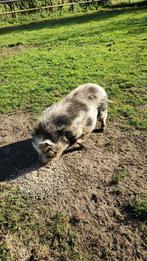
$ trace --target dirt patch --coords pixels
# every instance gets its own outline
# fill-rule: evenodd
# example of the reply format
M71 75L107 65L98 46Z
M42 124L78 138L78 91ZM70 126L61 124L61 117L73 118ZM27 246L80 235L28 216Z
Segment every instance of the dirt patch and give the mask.
M86 254L86 260L96 261L101 260L146 260L145 251L145 242L144 229L142 229L142 223L129 214L125 206L128 202L145 193L146 181L145 176L147 171L145 153L145 134L137 130L129 130L121 129L121 123L109 123L105 133L93 133L90 138L85 141L86 150L79 150L75 148L64 154L59 161L55 161L43 167L38 161L36 153L31 146L30 131L34 122L34 115L25 114L15 115L0 116L1 125L0 128L1 133L0 144L0 181L8 183L17 184L24 193L33 195L36 199L43 198L49 201L53 210L65 211L70 215L72 224L79 227L81 234L81 244ZM128 171L130 175L116 185L112 184L112 177L115 173L123 171L124 169Z
M23 51L28 49L35 48L39 47L41 45L37 44L23 44L22 42L18 42L14 44L13 43L11 44L2 46L2 48L0 50L0 55L1 59L5 59L5 58L14 56L14 55L18 54Z

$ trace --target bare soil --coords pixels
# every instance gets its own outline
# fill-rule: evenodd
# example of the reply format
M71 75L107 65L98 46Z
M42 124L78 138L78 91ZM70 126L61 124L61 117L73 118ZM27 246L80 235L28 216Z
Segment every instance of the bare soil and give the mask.
M145 132L133 129L126 130L120 122L108 122L108 126L105 133L92 133L90 137L85 140L86 149L80 150L76 147L71 149L64 154L59 161L52 161L49 165L43 166L38 162L37 155L31 144L31 137L29 133L34 123L34 114L0 115L0 130L1 134L0 141L0 181L6 183L17 184L24 193L31 194L37 199L43 198L48 200L53 210L65 211L70 215L73 225L78 226L81 231L81 243L82 247L85 251L86 261L113 260L124 260L128 261L139 260L146 260L144 226L142 222L134 216L132 212L125 206L132 200L145 193L146 183L146 175L147 171L145 153L146 143ZM126 169L130 174L117 184L113 184L112 179L113 175L119 171Z

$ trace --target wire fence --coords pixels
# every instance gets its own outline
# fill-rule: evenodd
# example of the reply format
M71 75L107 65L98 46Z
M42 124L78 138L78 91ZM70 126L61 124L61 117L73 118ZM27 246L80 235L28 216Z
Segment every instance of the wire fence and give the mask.
M75 6L78 5L79 5L85 9L89 7L90 3L91 5L95 5L95 8L97 8L99 4L100 3L108 0L87 0L83 1L69 0L69 2L65 2L64 0L58 1L57 4L53 4L52 0L48 6L46 0L45 3L46 5L35 6L35 4L31 3L31 0L27 8L24 7L26 6L25 4L21 5L21 3L26 3L26 0L0 0L0 5L4 5L2 6L6 9L4 11L0 12L0 16L11 15L13 16L11 17L16 17L16 14L22 13L27 13L39 11L44 10L51 12L52 12L56 9L60 10L61 12L64 8L65 7L69 7L70 12L71 11L74 11Z
M92 7L96 9L97 10L100 5L104 6L108 6L112 8L132 7L136 6L137 7L146 7L147 5L147 0L129 0L126 2L122 2L118 1L119 3L112 4L111 0L59 0L0 0L0 17L8 16L12 16L12 18L16 18L18 13L19 14L28 14L37 12L44 11L51 13L58 11L68 10L69 11L74 11L76 6L78 6L83 9L85 10L90 7Z

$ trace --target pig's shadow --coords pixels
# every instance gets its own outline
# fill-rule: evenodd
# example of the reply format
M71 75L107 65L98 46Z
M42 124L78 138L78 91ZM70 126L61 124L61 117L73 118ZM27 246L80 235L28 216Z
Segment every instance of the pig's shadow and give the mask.
M35 170L41 168L43 165L39 162L38 157L38 156L31 143L32 139L29 139L17 142L1 147L0 148L0 182L12 179L15 179L22 175L29 173L31 170ZM72 153L72 152L81 150L83 148L77 147L70 147L63 153L65 154ZM92 132L101 132L99 131L101 130L97 129Z
M37 153L36 152L33 147L31 142L32 140L30 139L29 139L17 142L1 147L0 148L0 182L2 182L8 180L15 179L22 175L29 173L30 171L38 169L42 167L44 165L39 162ZM65 154L75 152L73 151L80 150L80 148L79 148L69 148L68 150L64 152Z
M28 173L30 170L30 166L32 170L33 169L41 168L41 164L39 163L37 154L33 147L31 143L31 139L27 139L27 140L20 141L9 145L4 146L0 148L0 181L6 181L4 180L14 179L21 175L26 174L28 168Z

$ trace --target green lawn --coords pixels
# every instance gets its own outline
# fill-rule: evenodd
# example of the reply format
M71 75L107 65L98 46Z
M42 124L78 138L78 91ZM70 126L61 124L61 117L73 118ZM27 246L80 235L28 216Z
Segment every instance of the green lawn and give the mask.
M2 27L0 32L1 36L0 43L0 54L1 58L0 63L1 75L0 108L0 113L6 113L19 110L26 111L41 112L43 109L59 99L79 84L87 82L93 82L102 85L107 91L109 96L114 102L110 109L110 119L119 116L127 118L128 123L139 128L146 128L146 122L144 121L145 115L145 101L146 69L145 65L146 57L147 32L146 27L146 9L125 9L123 10L103 10L76 16L75 14L71 16L24 25L18 25L7 28Z
M102 85L108 93L109 97L114 102L110 107L109 119L123 118L124 125L128 127L133 126L140 129L145 129L147 125L145 118L147 111L146 104L146 74L147 76L146 59L147 50L146 9L105 10L107 9L78 15L74 14L67 17L43 21L36 23L5 27L1 27L0 34L1 35L0 42L0 113L7 113L17 111L26 111L39 113L45 108L62 97L79 84L87 82L93 82ZM68 216L63 213L52 213L47 202L40 200L39 204L33 198L26 196L18 189L13 186L6 186L0 185L0 219L1 227L0 260L23 260L25 253L29 260L41 260L42 256L52 255L56 257L68 257L60 260L71 260L76 261L85 260L78 227L74 226ZM135 216L140 218L146 216L146 201L143 199L139 199L129 205ZM112 180L117 186L131 174L125 171L116 173ZM116 187L114 191L118 191L118 187Z

